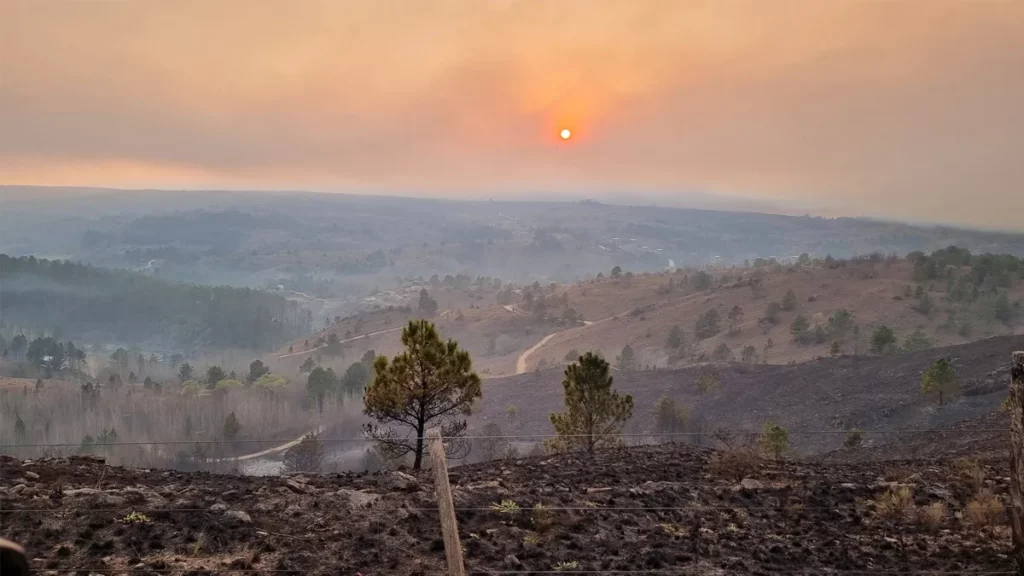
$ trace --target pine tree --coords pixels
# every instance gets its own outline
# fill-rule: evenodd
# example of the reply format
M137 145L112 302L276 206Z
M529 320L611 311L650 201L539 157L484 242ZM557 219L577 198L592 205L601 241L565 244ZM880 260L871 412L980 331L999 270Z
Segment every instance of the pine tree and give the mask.
M684 336L682 330L678 325L674 325L671 330L666 343L666 348L671 351L679 350L684 344Z
M791 311L797 309L797 299L795 294L792 289L788 289L784 296L781 306L782 310Z
M401 339L406 351L389 361L385 356L378 356L374 364L374 377L364 396L365 414L383 424L394 423L411 429L414 437L409 439L399 435L395 428L369 424L364 427L367 435L377 441L382 450L393 456L400 456L410 453L414 455L414 469L421 469L426 429L433 425L440 425L442 436L449 438L461 436L468 424L457 416L468 414L474 401L482 396L480 378L473 370L470 355L453 340L443 342L434 325L426 320L416 320L409 323L403 330ZM466 450L464 443L449 441L449 451Z
M330 394L334 393L337 387L337 379L332 369L318 366L311 371L307 379L307 391L309 395L316 403L319 413L323 413L324 402L326 397Z
M234 441L237 437L242 427L233 410L225 419L222 427L223 437L229 441Z
M635 356L635 354L631 346L627 344L623 348L620 354L617 358L618 369L624 372L634 371L639 368L639 364Z
M597 447L618 444L623 427L632 415L634 404L631 394L621 395L612 389L613 379L610 375L608 362L589 352L580 357L579 361L571 364L566 368L563 383L565 412L551 414L550 419L558 436L547 443L551 449L565 450L575 447L583 448L591 455Z
M940 406L944 405L944 399L958 392L959 388L958 378L955 370L946 358L939 358L922 374L921 381L921 391L927 394L936 395Z

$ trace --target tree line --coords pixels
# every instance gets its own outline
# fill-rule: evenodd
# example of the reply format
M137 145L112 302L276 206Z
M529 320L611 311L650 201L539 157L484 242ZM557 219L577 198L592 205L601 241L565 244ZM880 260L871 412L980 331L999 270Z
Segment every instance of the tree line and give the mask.
M246 288L199 286L173 283L122 270L105 269L64 261L0 255L0 280L4 285L4 294L0 304L0 316L11 326L38 326L48 331L82 339L130 342L150 342L158 346L186 350L201 347L234 347L262 350L269 349L301 333L308 321L297 304L277 295Z

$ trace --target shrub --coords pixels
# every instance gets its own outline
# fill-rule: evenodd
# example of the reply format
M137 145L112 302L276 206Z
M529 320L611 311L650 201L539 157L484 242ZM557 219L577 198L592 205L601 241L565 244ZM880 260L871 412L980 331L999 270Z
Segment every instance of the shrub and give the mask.
M921 511L919 521L924 525L930 528L934 529L943 525L948 515L947 505L942 502L935 502L924 507Z
M985 470L978 460L972 459L962 458L953 462L951 466L952 472L968 491L972 493L980 492L985 485Z
M716 309L711 308L700 315L695 324L694 332L696 340L704 340L712 337L720 332L719 322L720 316Z
M884 324L876 328L872 334L869 351L874 354L886 354L891 352L895 349L896 343L896 338L892 329Z
M849 449L855 449L859 447L862 443L862 434L859 430L855 429L849 432L846 437L844 441L844 446Z
M721 476L738 480L748 476L755 472L761 461L760 455L754 449L744 446L739 447L727 447L714 453L711 457L709 463L712 472Z
M790 311L795 310L797 306L797 298L793 290L789 289L785 294L782 303L781 307L783 310Z
M515 501L508 499L504 499L499 502L491 505L490 508L498 513L511 516L518 514L520 510L519 506Z
M685 407L677 404L674 400L666 396L662 396L655 403L652 410L655 422L654 432L660 434L677 434L685 431L690 417L689 413Z
M789 449L790 445L789 443L788 434L784 428L770 421L766 421L763 426L758 441L759 446L764 453L772 456L778 458Z
M741 360L746 363L752 363L756 362L757 356L757 352L755 347L748 344L742 349L741 354Z
M977 528L1000 525L1004 520L1004 508L1000 499L987 489L982 489L968 502L964 512L963 517L968 526Z
M699 375L694 384L696 390L698 394L703 394L715 391L720 387L720 379L717 373L713 371L708 371Z
M679 350L684 344L684 336L682 331L678 325L674 325L671 330L666 342L666 348L671 351Z
M716 347L712 353L711 359L715 362L729 362L734 360L734 355L730 348L723 342Z
M550 510L541 503L536 503L532 510L531 519L534 527L538 533L542 534L548 531L551 527L553 522L553 518Z
M912 490L908 487L904 486L902 487L892 487L875 501L875 508L876 512L880 517L891 520L906 520L911 519L915 511Z
M802 315L797 315L791 324L790 329L794 341L801 344L805 344L811 341L810 324L807 318Z
M324 457L324 452L322 444L319 438L314 434L310 433L305 436L300 443L288 449L285 453L283 460L285 469L289 472L319 472L322 468Z
M904 351L913 351L924 350L930 348L932 344L930 340L924 332L924 331L919 328L906 337L903 347Z

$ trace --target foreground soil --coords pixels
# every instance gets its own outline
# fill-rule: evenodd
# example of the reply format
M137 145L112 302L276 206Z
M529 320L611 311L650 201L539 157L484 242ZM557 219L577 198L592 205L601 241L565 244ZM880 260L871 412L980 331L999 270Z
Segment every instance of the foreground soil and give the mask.
M974 487L962 483L946 463L931 461L826 465L800 462L765 463L738 474L722 469L714 453L680 444L600 451L596 456L566 455L463 467L451 470L460 532L469 572L632 571L715 574L993 573L1012 570L1008 530L998 519L986 526L970 525L960 516ZM0 457L0 534L24 544L38 572L65 573L207 574L222 572L316 574L431 574L445 571L444 554L430 474L320 475L260 478L115 468L89 458L29 461ZM939 526L928 526L913 512L893 518L880 515L873 501L895 485L910 488L916 507L943 501L948 509ZM1006 495L1006 470L987 466L982 484L994 493ZM548 507L547 515L532 512L535 503ZM504 512L491 508L505 500Z

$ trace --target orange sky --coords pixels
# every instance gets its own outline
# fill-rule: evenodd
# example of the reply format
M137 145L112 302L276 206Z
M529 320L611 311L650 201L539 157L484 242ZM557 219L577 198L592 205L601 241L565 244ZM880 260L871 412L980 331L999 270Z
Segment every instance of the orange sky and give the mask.
M544 189L585 196L609 190L705 191L862 214L1024 229L1024 2L1009 0L750 0L456 0L279 0L0 0L0 183L110 186L270 188L397 192L466 197L514 197L515 191ZM562 127L573 129L574 139L564 144L557 136Z

